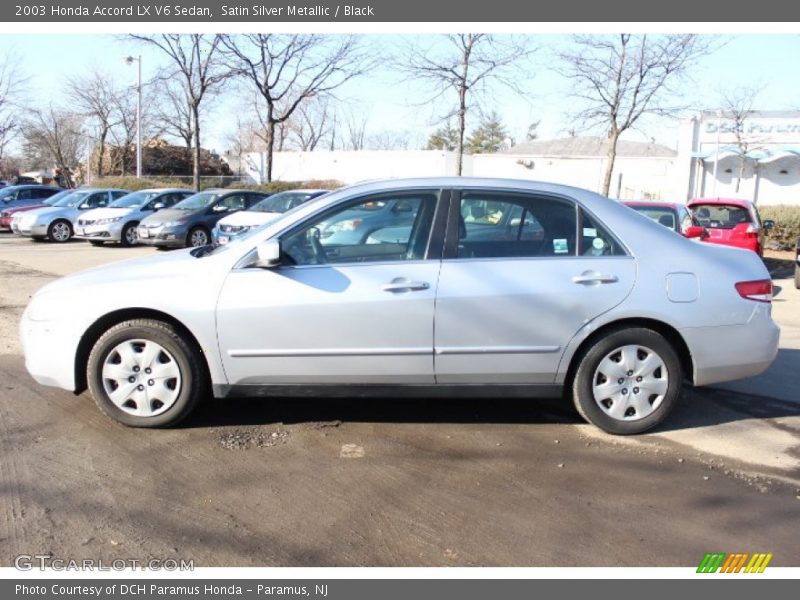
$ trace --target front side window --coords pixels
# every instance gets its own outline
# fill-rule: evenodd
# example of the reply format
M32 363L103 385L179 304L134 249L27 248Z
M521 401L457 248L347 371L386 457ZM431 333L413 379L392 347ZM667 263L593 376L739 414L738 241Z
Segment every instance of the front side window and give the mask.
M460 200L459 233L457 258L553 257L564 256L576 256L576 209L574 204L566 200L523 194L509 194L490 192L464 192Z
M231 194L221 199L216 205L225 207L228 211L232 211L244 209L246 206L246 200L244 194Z
M88 199L86 205L91 208L106 206L108 202L108 192L100 192L91 195Z
M384 195L359 199L345 204L314 218L281 240L282 250L290 263L296 265L308 265L417 260L424 259L432 225L437 198L437 193L427 191L398 195Z

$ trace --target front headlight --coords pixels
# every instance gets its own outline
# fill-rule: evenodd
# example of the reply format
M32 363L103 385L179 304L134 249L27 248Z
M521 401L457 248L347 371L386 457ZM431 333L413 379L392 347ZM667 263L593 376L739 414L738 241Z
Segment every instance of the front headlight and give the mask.
M113 218L106 218L97 220L96 223L98 225L104 225L114 223L119 221L123 218L121 217L117 217Z
M57 294L51 293L39 293L34 295L26 310L28 318L33 321L52 321L57 319L65 313L65 303L59 300Z

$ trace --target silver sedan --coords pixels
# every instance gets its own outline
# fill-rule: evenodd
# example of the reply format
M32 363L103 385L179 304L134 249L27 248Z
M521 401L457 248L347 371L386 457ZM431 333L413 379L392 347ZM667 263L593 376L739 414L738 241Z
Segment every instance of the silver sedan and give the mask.
M562 395L573 400L580 414L603 430L618 434L640 433L660 423L678 402L683 384L704 385L755 375L769 367L777 352L779 330L771 318L771 282L763 263L754 253L727 247L697 244L612 201L588 191L557 185L510 180L434 178L378 182L352 186L312 201L222 247L211 246L134 260L72 275L45 286L29 303L20 324L27 368L38 382L78 392L88 387L103 412L126 425L144 427L169 426L185 418L206 393L219 397L299 394L500 396L519 393L531 398ZM402 206L404 222L372 220L371 231L348 240L321 234L328 222L343 230L363 228L368 215L390 204Z

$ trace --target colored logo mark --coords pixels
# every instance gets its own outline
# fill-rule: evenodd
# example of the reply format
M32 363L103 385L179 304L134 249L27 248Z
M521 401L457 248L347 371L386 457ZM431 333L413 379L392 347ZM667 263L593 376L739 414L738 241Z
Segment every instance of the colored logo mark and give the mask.
M730 554L722 553L706 553L703 559L697 569L696 573L763 573L766 568L773 557L773 553L734 553Z

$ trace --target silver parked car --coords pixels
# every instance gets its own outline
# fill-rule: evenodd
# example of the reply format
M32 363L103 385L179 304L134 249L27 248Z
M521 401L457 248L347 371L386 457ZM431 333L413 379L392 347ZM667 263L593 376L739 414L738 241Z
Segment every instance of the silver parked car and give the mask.
M281 394L385 394L571 396L583 417L612 434L645 432L665 418L678 400L683 382L704 385L762 373L776 356L779 331L771 317L771 280L756 253L719 246L696 244L615 202L588 191L559 185L500 179L432 178L364 183L315 199L221 247L207 246L94 269L62 278L39 290L22 316L21 333L28 370L38 382L78 392L88 387L102 411L131 427L170 426L185 417L208 391L218 397ZM386 221L393 233L340 242L320 235L321 225L357 215L374 206L402 201L411 227Z
M80 215L87 210L106 206L111 202L129 193L127 190L86 188L76 190L52 206L26 211L15 223L15 232L21 235L38 239L47 239L51 241L61 243L69 241L73 236L76 223Z
M94 245L102 245L106 242L117 242L127 247L138 243L137 228L140 221L159 210L171 207L194 193L194 191L185 189L159 188L138 191L127 194L112 202L107 207L91 210L79 216L75 229L75 238L88 240Z

